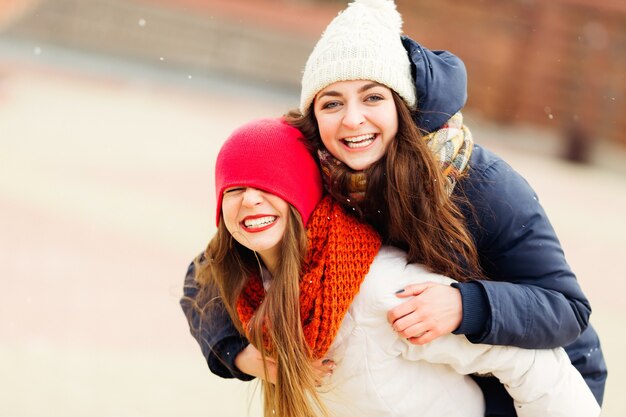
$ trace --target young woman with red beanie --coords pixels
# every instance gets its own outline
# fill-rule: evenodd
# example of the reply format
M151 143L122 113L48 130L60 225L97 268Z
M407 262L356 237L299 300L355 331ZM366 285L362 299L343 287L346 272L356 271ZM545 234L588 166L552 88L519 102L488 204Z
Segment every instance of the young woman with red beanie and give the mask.
M565 258L560 243L537 197L525 180L500 158L474 142L460 112L467 99L466 72L462 61L449 52L428 50L407 37L401 37L401 18L391 0L357 0L331 22L310 56L303 75L300 111L291 115L290 123L301 129L319 157L326 189L334 198L378 231L386 243L407 251L409 262L418 262L433 271L459 281L451 285L424 284L407 287L398 297L412 297L389 312L390 327L419 346L450 333L465 335L471 342L532 348L564 347L601 405L607 374L598 336L589 322L591 308ZM258 357L225 316L205 324L206 333L196 336L212 372L226 378L253 379ZM475 378L485 393L487 416L515 416L512 402L502 385L490 378Z
M384 245L377 232L350 214L330 196L322 197L322 183L316 161L304 145L300 131L280 120L264 119L251 122L237 129L223 145L216 162L217 232L197 264L197 275L186 283L183 303L193 323L203 325L203 317L225 308L240 334L248 338L263 359L263 383L264 415L270 417L335 416L413 416L417 413L433 417L456 415L481 417L485 411L483 397L476 383L466 374L490 372L503 382L514 399L519 416L593 417L599 415L599 408L591 392L562 349L530 350L508 347L472 344L463 336L448 334L427 345L414 345L393 331L387 323L386 311L401 301L394 292L410 282L449 284L453 281L415 264L407 264L406 252ZM318 363L330 354L338 363L331 377L320 375Z

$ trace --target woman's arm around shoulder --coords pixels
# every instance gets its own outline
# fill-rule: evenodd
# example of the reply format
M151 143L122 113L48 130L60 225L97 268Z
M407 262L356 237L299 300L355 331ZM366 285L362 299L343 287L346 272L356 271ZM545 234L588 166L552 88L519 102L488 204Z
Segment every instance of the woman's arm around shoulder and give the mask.
M488 279L458 284L463 300L463 321L455 333L466 334L471 342L516 346L530 348L550 348L567 345L576 339L587 326L591 308L566 260L558 238L537 196L526 180L504 161L485 149L477 145L472 156L470 175L458 183L470 206L461 207L468 219L469 228L476 242L481 264Z

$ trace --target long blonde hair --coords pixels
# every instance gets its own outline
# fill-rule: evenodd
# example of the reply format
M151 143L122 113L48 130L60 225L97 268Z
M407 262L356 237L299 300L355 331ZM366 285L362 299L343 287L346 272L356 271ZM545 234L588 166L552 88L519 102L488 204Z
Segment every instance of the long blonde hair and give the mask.
M195 299L190 300L194 310L200 315L200 323L211 320L211 312L224 307L241 335L245 335L264 357L269 357L276 361L277 376L275 385L268 382L268 363L264 362L265 377L262 381L265 417L311 417L321 413L322 417L328 415L317 393L315 374L310 361L309 347L305 339L300 315L299 300L299 286L301 267L307 252L307 242L305 229L298 211L291 206L285 231L281 243L281 255L263 302L250 322L248 329L243 329L237 313L237 301L250 276L261 273L259 260L255 253L236 241L225 227L223 219L219 222L217 233L209 243L201 259L196 259L196 275L195 280L199 290ZM272 347L269 351L266 346L267 340Z

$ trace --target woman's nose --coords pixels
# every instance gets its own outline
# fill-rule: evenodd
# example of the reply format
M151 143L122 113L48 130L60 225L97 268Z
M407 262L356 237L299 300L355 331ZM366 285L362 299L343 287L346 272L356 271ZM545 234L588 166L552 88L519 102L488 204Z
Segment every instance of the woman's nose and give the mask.
M247 187L243 194L243 199L242 203L247 206L254 206L260 204L263 200L263 193L259 190L255 188Z
M343 118L343 125L350 129L356 130L359 126L365 122L365 117L362 111L358 105L345 105L345 114Z

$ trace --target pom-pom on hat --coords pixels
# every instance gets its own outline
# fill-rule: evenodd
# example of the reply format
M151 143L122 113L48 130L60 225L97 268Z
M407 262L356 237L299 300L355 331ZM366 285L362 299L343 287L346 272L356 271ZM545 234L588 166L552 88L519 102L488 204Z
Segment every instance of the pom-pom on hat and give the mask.
M258 119L250 122L236 129L224 143L217 157L215 168L216 202L217 202L216 223L219 224L221 213L221 205L224 191L231 187L240 186L257 188L275 195L290 203L299 212L305 225L322 196L322 185L320 172L316 161L307 149L301 132L280 119Z
M339 81L358 80L372 80L384 85L393 90L401 96L411 109L415 108L416 100L415 89L411 73L410 61L401 41L402 27L402 19L393 0L356 0L334 18L325 30L308 59L303 73L300 106L300 112L306 114L317 93L329 85Z

